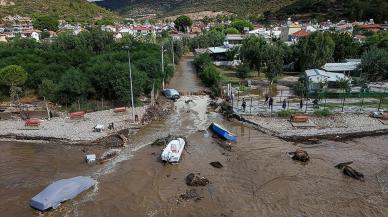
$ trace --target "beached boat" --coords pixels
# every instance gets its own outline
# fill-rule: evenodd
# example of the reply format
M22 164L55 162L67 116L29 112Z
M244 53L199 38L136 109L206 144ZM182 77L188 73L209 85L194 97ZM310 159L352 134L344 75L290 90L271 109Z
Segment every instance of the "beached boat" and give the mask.
M211 128L216 134L225 139L231 141L236 141L236 136L231 133L219 125L215 123L212 123Z
M161 155L161 157L162 161L172 163L176 163L179 161L185 145L185 140L181 138L177 138L177 139L170 141L166 147L164 149Z
M89 177L81 176L68 179L63 179L55 182L49 185L41 192L32 198L30 202L30 206L41 211L44 211L51 208L55 209L63 202L75 198L79 194L84 191L90 188L96 184L96 181Z

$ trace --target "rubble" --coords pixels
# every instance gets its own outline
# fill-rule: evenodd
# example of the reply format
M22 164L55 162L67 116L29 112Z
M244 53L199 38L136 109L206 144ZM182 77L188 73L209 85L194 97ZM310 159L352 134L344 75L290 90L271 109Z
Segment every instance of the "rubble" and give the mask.
M190 173L186 178L186 184L190 186L205 186L210 183L210 182L207 178L199 176L201 175L199 174Z

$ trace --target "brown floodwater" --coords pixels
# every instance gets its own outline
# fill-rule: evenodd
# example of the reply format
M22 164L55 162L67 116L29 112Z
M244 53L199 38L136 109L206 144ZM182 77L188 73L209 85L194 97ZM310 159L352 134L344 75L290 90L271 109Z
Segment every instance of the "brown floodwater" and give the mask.
M133 135L128 145L122 149L118 157L103 165L88 165L83 161L85 148L89 152L103 152L98 148L83 147L48 143L38 144L0 141L0 216L86 216L140 216L153 217L162 216L175 217L253 216L316 217L337 216L362 217L366 216L379 217L388 216L388 200L377 180L376 174L387 171L388 159L388 136L369 137L342 142L321 140L318 144L294 144L262 133L239 123L226 121L218 114L208 109L209 97L192 96L193 102L186 105L187 96L175 102L176 109L166 120L153 122ZM51 182L59 179L72 177L78 175L87 175L97 180L97 187L83 193L73 200L64 203L57 209L42 213L29 208L29 200ZM187 136L188 144L178 165L164 165L159 162L159 156L163 147L148 145L156 139L165 137L170 134ZM232 145L232 150L228 151L222 148L207 128L211 122L218 122L238 136L237 142ZM365 174L365 181L361 182L344 176L334 165L346 161L354 161L352 167ZM185 183L185 176L191 172L198 173L208 178L212 182L204 187L188 187ZM303 148L311 155L311 161L306 164L295 162L287 156L287 152L292 151L298 148ZM202 199L197 201L180 199L180 195L191 189L196 189ZM220 161L224 167L220 169L210 166L211 161ZM173 88L186 87L179 84Z

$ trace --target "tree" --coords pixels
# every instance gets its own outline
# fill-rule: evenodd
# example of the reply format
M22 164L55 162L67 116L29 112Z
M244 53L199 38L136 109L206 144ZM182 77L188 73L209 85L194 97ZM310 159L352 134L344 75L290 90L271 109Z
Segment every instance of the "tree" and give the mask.
M175 26L179 29L178 30L185 32L189 29L187 28L192 26L192 21L190 17L183 15L181 16L179 16L174 22Z
M89 83L86 77L82 74L80 70L73 68L71 68L64 73L60 79L58 87L58 92L60 97L59 101L66 104L75 102L81 98L82 97L86 97L88 93L89 85Z
M57 86L52 80L44 79L39 87L39 94L41 97L45 97L47 99L51 101L54 101L58 90L58 88Z
M343 94L342 107L342 113L344 110L345 98L346 98L345 94L346 92L350 87L350 80L345 78L342 78L337 81L336 82L337 86L341 89L343 90Z
M251 30L253 29L253 24L248 21L241 19L237 19L233 21L230 26L236 29L241 33L243 32L245 27L248 27L250 31Z
M237 71L237 75L238 77L243 79L247 78L250 72L250 70L249 65L245 64L242 64L238 66Z
M336 62L342 61L346 58L355 58L359 57L361 49L360 44L354 41L353 36L347 33L331 33L330 36L333 40L335 44L335 47L333 57Z
M12 87L13 86L22 86L26 81L28 77L28 75L26 71L20 66L16 65L9 65L0 70L0 84L1 84Z
M59 22L57 17L48 15L41 15L34 18L33 23L34 28L41 30L57 31L58 29Z
M368 51L367 51L362 55L362 59L360 68L361 70L362 76L365 80L372 81L380 81L384 79L388 79L388 52L382 49L376 48L377 47L373 47Z
M302 71L308 69L320 67L331 60L332 60L335 48L335 44L328 33L315 32L301 41L299 45L300 47L300 63Z
M241 32L239 30L233 27L230 27L226 29L225 32L227 34L238 34Z
M265 66L266 64L265 70L265 74L271 85L272 85L274 79L283 72L283 64L284 66L283 57L283 51L281 47L276 45L266 45L265 50L264 48L265 54Z
M265 59L265 56L264 52L265 50L266 42L263 38L256 36L252 35L243 40L241 48L241 55L244 63L245 63L249 64L252 69L257 70L258 74L259 75L260 75L260 71Z

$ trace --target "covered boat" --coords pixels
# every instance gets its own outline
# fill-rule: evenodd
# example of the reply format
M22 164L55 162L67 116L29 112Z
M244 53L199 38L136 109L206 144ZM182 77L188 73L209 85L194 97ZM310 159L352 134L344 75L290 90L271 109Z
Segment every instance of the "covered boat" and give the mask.
M227 140L232 141L236 141L236 136L231 133L219 125L215 123L212 123L211 128L213 131L221 137Z
M172 163L176 163L179 161L185 145L185 140L181 138L177 138L169 142L167 146L164 149L161 155L162 162L163 161Z
M73 178L60 180L53 183L48 186L41 192L32 198L30 202L31 207L43 211L51 208L55 209L63 202L75 198L79 194L84 191L90 188L96 184L96 181L88 177L83 176L79 176Z

